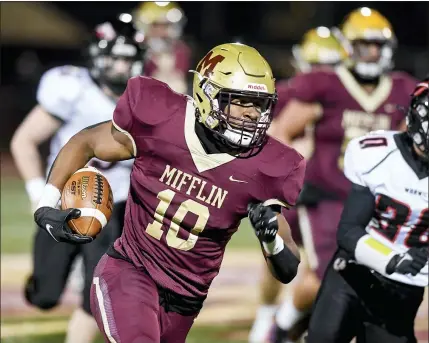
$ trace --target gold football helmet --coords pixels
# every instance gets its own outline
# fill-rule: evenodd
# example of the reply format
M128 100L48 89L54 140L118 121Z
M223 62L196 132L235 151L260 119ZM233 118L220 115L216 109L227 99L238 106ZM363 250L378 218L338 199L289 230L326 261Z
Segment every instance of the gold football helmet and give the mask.
M346 44L347 48L350 52L350 58L347 62L348 66L354 68L355 72L361 77L370 79L378 77L383 73L392 68L393 64L392 60L394 48L396 47L396 39L390 22L381 14L377 11L366 7L362 7L350 13L346 18L341 28L342 42ZM365 56L369 56L369 45L374 44L379 47L378 59L372 60L365 60Z
M198 120L214 133L216 138L220 138L223 143L235 149L248 149L261 148L266 142L266 132L272 121L272 110L277 98L275 87L275 81L270 66L257 50L247 45L237 43L221 44L214 48L199 62L195 71L191 70L194 74L193 87L193 97L195 101ZM243 119L238 119L230 114L230 107L231 103L243 107L252 106L257 109L260 115L257 120Z
M300 44L298 45L293 45L292 52L294 59L293 64L300 72L309 72L313 65L335 65L345 60L347 53L343 46L327 27L320 26L306 32Z
M183 11L178 4L174 2L164 1L158 2L143 2L133 11L133 20L136 28L146 36L148 45L156 51L159 50L165 49L167 45L181 36L186 19Z

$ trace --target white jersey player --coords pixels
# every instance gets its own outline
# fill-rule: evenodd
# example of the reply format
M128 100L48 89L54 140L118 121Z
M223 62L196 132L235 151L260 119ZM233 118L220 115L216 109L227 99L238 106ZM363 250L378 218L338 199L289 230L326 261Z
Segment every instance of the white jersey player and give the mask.
M356 262L367 266L375 270L385 277L403 283L423 287L428 286L428 267L427 263L416 275L396 272L391 273L394 269L385 268L392 257L398 254L406 254L410 248L419 248L427 246L429 237L428 184L428 171L420 170L410 158L407 153L410 148L405 141L410 139L406 133L388 132L374 132L366 136L351 141L347 151L344 171L347 178L355 184L368 188L375 198L375 213L365 228L366 234L358 242L355 252Z
M49 70L42 76L37 93L37 101L41 107L60 121L61 125L52 138L50 145L50 153L47 162L47 174L58 153L71 137L86 127L110 120L116 105L116 99L114 95L108 95L95 81L90 75L90 71L86 68L71 66L61 66ZM132 165L132 161L108 163L94 159L90 163L104 174L111 185L115 203L126 201L129 187L129 177Z
M45 176L42 170L42 162L37 147L41 143L51 137L50 152L47 162L47 175L58 153L71 137L83 129L111 120L118 99L125 89L128 78L142 73L143 50L133 37L131 28L122 24L121 31L110 23L105 23L97 28L97 40L91 44L92 69L73 66L62 66L48 70L41 78L37 93L37 104L21 124L14 135L11 146L12 153L21 175L26 182L26 186L33 208L36 207L45 185ZM129 181L132 165L132 160L118 163L108 163L92 159L90 164L101 170L108 180L112 188L114 200L114 209L110 221L93 243L82 246L55 242L44 230L38 229L36 233L33 252L33 271L25 286L25 296L28 302L41 309L49 309L56 306L63 292L73 264L77 256L82 255L84 270L82 297L82 307L76 310L71 319L66 339L66 343L91 343L98 331L91 315L89 293L92 281L93 270L107 249L121 233L129 187Z
M414 326L415 317L424 295L424 289L428 284L428 260L429 214L428 202L429 182L429 91L428 79L416 86L407 115L407 132L375 132L351 141L346 149L344 172L352 184L352 189L346 202L337 233L338 249L324 278L311 319L307 343L348 343L354 336L368 343L388 342L393 343L415 343Z

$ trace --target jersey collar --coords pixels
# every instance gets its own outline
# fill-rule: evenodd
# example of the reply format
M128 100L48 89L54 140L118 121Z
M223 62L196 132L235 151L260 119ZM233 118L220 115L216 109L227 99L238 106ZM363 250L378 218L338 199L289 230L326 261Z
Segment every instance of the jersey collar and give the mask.
M406 133L397 133L394 137L396 144L404 159L410 167L413 170L420 180L429 177L429 165L425 163L417 157L417 154L413 151L412 147L407 140L409 139L408 134Z

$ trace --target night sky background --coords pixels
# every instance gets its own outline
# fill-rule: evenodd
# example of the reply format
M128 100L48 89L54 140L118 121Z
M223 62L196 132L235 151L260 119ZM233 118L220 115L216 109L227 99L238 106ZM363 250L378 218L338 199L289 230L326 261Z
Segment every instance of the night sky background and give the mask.
M417 77L422 77L429 72L429 2L413 2L409 1L395 2L269 2L208 2L190 2L178 2L183 9L187 18L183 39L192 47L194 64L213 46L225 42L238 41L255 46L270 63L277 79L285 78L291 76L290 53L291 46L299 41L305 31L318 25L333 26L340 25L345 16L351 11L362 6L366 6L377 9L391 21L398 40L398 48L395 56L396 68L409 72ZM7 151L12 132L29 110L34 106L37 84L42 73L53 66L70 63L79 64L83 62L80 47L49 46L49 42L43 44L19 43L9 42L1 44L1 71L0 104L1 121L0 130L0 151ZM140 3L136 2L103 2L83 1L81 2L54 2L49 5L70 17L86 30L88 35L96 24L113 18L120 13L130 12ZM27 72L22 74L23 65Z

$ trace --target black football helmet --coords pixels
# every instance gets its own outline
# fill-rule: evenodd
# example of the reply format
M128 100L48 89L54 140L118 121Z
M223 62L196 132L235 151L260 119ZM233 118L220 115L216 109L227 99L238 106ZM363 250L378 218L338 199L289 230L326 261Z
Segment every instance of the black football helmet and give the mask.
M417 84L415 89L412 94L411 102L408 111L406 121L407 119L407 131L417 149L422 153L425 159L429 161L429 78L428 78Z
M106 86L118 95L122 94L126 87L127 82L129 78L142 74L146 50L142 43L143 39L131 23L124 22L117 19L97 25L93 37L88 47L89 63L89 67L92 77L101 84Z

